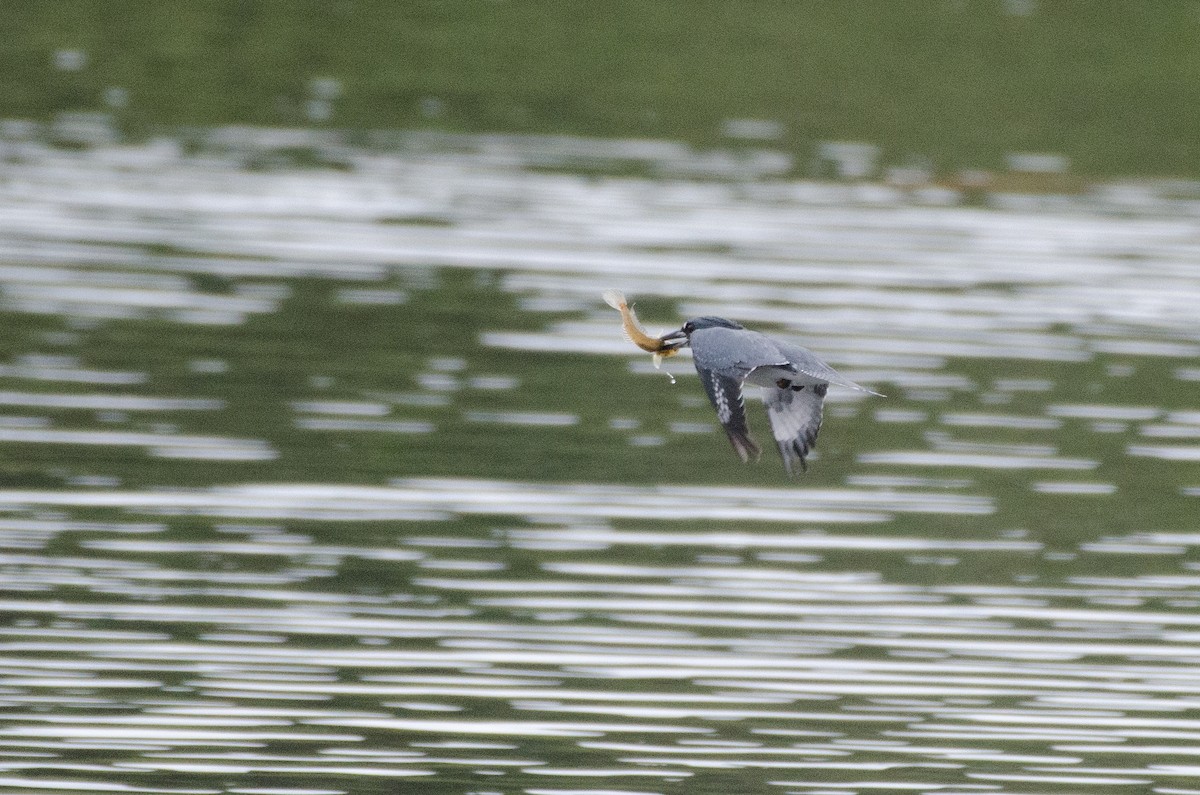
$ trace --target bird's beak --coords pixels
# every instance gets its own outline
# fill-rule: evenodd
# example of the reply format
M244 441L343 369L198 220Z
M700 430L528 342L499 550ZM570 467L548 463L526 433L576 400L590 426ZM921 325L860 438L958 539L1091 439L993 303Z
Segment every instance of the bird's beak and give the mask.
M686 346L690 343L687 334L681 329L668 333L658 338L664 351L669 350L674 351Z

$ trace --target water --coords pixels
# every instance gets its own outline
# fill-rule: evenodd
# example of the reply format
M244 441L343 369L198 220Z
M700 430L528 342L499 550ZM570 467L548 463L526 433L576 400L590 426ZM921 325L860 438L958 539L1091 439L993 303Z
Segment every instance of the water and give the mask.
M1198 206L1147 183L1105 187L1080 198L994 196L990 207L960 206L947 191L776 181L581 175L557 168L539 140L485 138L410 142L393 150L338 149L345 169L246 169L236 152L184 154L167 140L141 148L61 152L28 141L10 150L1 188L0 553L5 620L0 628L0 788L11 792L281 793L417 792L576 795L663 793L1200 793L1200 567L1197 380ZM718 312L802 341L887 399L833 389L811 473L790 483L769 450L758 466L742 466L726 446L686 357L667 361L675 386L625 341L599 293L612 286L639 301L646 325L664 331L688 315ZM663 159L659 173L682 173L674 148L637 141L595 157ZM750 424L762 438L766 420L753 405Z

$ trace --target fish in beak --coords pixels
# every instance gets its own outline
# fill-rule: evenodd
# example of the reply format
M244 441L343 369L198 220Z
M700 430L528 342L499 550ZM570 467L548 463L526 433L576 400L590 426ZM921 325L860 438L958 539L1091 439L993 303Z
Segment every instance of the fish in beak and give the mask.
M688 346L690 341L687 333L682 328L677 330L670 332L658 338L659 343L662 351L669 351L673 353L684 347Z
M652 353L652 360L655 368L659 369L665 358L675 355L686 342L686 334L681 342L675 339L676 332L660 337L648 335L639 322L635 313L623 294L617 290L608 290L603 293L603 299L608 305L621 313L623 329L627 338L641 349ZM668 376L674 384L674 377L668 373Z

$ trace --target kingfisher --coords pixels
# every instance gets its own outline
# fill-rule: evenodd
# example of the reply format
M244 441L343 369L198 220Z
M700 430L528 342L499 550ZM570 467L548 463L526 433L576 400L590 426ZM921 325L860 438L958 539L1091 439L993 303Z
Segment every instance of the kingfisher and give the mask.
M761 458L761 448L750 436L743 394L746 382L763 388L763 399L774 438L788 475L795 476L808 468L807 458L815 444L822 420L824 399L831 384L883 396L844 377L806 348L747 329L737 322L721 317L703 316L690 319L679 329L658 338L663 353L691 346L696 370L732 446L743 462Z

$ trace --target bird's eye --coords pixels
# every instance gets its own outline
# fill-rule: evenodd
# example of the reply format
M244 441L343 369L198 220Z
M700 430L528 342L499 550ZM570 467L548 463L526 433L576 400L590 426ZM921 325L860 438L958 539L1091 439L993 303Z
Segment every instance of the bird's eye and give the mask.
M683 331L687 334L691 334L695 329L695 325L690 321L685 323L683 327Z

